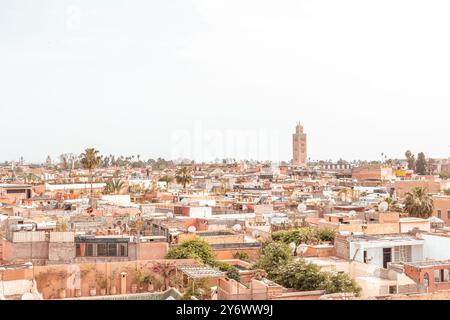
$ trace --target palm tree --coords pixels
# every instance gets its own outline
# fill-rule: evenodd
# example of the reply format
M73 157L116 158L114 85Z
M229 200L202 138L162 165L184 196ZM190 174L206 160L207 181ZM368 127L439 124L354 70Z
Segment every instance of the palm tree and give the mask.
M99 151L93 148L89 148L85 150L85 152L80 155L80 161L83 168L88 170L90 179L91 188L90 192L92 197L93 181L93 170L94 170L100 165L102 158L99 154Z
M388 205L388 210L391 212L402 212L402 211L397 201L391 197L389 197L385 199L385 201Z
M425 188L421 187L416 187L406 194L405 205L405 211L409 213L409 215L413 217L428 218L432 215L433 211L433 201L431 197L427 193Z
M338 196L344 195L344 201L347 202L348 197L349 193L350 195L352 194L352 190L348 188L345 188L343 189L338 192Z
M187 184L192 182L192 178L191 171L188 167L183 167L176 171L176 182L183 185L183 189L186 189L186 186Z
M112 179L111 181L107 182L105 189L105 193L115 194L119 194L123 188L124 186L124 182L119 179Z

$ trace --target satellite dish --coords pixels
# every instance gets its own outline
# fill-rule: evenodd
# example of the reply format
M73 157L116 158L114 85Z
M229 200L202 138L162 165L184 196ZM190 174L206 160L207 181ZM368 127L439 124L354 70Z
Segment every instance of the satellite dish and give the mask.
M380 203L378 207L378 210L381 212L387 212L389 208L389 204L386 202L384 201Z
M166 217L170 219L174 217L174 214L172 212L169 212L169 214L168 212L166 216L168 216Z
M371 209L367 212L371 213L375 213L376 211L373 209Z
M304 255L308 249L308 245L304 244L301 244L297 249L297 253L301 253L299 254Z
M187 204L189 201L189 199L187 198L183 198L180 202L183 204Z
M233 231L238 232L242 230L242 226L239 224L235 224L232 228Z
M188 232L191 233L195 233L196 231L196 227L195 226L192 226L188 227Z
M302 203L298 205L297 209L299 212L303 212L307 210L307 208L306 204Z
M349 212L349 215L352 216L356 216L356 211L353 210Z
M252 236L255 238L259 237L259 235L260 235L258 230L256 230L252 232Z

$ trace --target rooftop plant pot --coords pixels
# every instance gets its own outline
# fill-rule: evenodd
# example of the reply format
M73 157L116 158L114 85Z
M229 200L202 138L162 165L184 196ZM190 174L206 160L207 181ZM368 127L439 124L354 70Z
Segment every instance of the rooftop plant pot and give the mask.
M75 289L75 297L81 297L82 295L81 289Z
M89 292L90 294L90 296L96 296L96 288L95 287L91 287Z
M117 291L116 286L112 286L110 289L110 294L112 295L116 295Z
M61 289L59 292L59 298L64 299L66 298L66 289Z
M134 294L137 293L138 288L137 284L132 284L131 288L131 292Z

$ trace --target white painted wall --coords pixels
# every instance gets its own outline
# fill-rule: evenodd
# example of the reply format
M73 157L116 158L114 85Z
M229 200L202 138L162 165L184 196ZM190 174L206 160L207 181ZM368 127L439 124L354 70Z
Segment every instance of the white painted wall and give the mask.
M386 245L375 247L371 247L365 248L364 244L358 245L360 244L350 243L350 259L352 259L356 252L355 261L359 262L364 263L364 251L367 251L367 257L372 259L367 264L372 265L383 268L383 248L391 248L392 259L394 259L393 244ZM411 245L411 256L412 262L419 262L424 260L424 245ZM360 249L357 253L357 250L359 247Z
M212 217L212 208L210 207L190 207L190 212L189 216L193 218L205 218Z
M368 248L366 249L367 253L367 256L372 259L369 263L370 265L374 265L381 268L383 267L383 248ZM360 261L363 262L363 260Z
M413 245L411 251L411 256L412 262L420 262L424 260L424 247L426 246L418 245Z
M423 234L422 237L425 241L424 249L423 260L431 259L436 260L450 260L450 238L447 237L428 234Z
M131 204L131 199L130 195L103 195L100 199L106 201L110 204L114 205L118 205L127 206Z

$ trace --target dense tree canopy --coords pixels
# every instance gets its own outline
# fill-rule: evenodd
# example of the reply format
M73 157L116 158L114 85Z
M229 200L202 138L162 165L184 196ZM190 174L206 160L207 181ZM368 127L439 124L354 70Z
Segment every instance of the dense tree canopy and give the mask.
M269 277L273 277L277 274L278 270L281 266L285 265L293 260L292 253L291 249L285 243L279 242L270 242L263 250L262 255L260 259L257 263L253 265L253 269L262 269L266 271Z
M328 293L338 293L342 292L359 294L361 290L357 285L355 281L346 274L337 274L321 271L318 266L308 262L304 259L294 260L291 248L286 244L297 240L297 243L303 243L315 238L329 239L334 238L334 232L329 230L319 232L319 230L307 227L294 230L274 233L273 238L277 240L268 244L264 248L260 260L253 265L253 269L261 269L265 271L269 279L287 288L291 288L302 291L324 290Z
M176 247L171 249L168 253L166 257L168 259L194 259L203 264L212 265L215 261L215 257L213 251L208 243L197 238L189 241L187 241Z
M415 157L411 151L409 149L405 154L407 162L408 162L408 169L411 170L415 170L416 168L416 162Z
M418 157L416 163L416 173L420 175L426 175L427 173L427 162L424 152L423 154L422 152L418 154Z
M166 259L196 259L199 263L208 265L216 268L223 272L226 272L228 278L238 281L240 280L240 276L237 268L229 264L222 262L216 260L214 253L212 249L209 244L204 241L197 238L192 240L184 242L184 243L176 247L171 249L167 254Z

